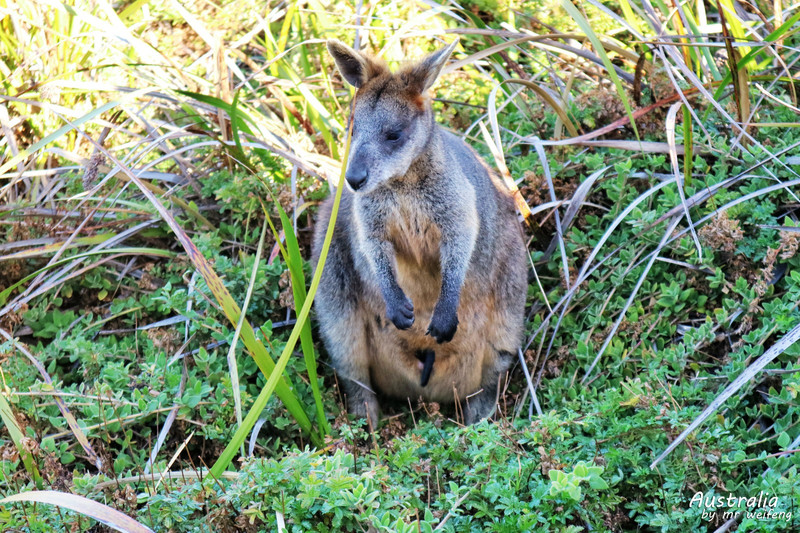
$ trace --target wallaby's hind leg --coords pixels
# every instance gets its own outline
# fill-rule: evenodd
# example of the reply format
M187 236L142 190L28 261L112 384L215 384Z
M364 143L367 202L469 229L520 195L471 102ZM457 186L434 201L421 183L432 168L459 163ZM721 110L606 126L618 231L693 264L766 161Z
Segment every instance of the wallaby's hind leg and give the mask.
M370 428L375 428L379 419L379 405L371 382L369 365L370 335L369 325L363 319L360 310L342 306L336 309L326 305L318 305L318 314L325 343L347 401L348 412L358 417L366 417Z
M371 430L375 428L379 419L379 406L370 378L371 325L366 318L366 314L359 302L350 295L336 289L344 287L357 290L357 283L342 283L349 272L340 265L333 266L329 260L323 275L323 283L329 283L326 287L327 297L316 302L321 334L345 395L349 412L359 417L366 417Z
M334 358L338 375L347 397L348 412L358 417L366 418L370 429L374 431L379 420L379 404L370 379L368 355L370 349L368 335L364 322L356 321L351 332L347 335L348 339L340 341L339 348L344 351L349 350L350 354Z
M465 422L466 425L471 425L480 421L493 415L496 409L498 390L501 381L505 379L505 374L513 361L514 355L507 351L494 351L494 356L492 366L484 371L481 386L481 391L476 394L470 396L463 401Z
M322 337L346 397L349 412L360 417L366 417L371 428L376 427L379 415L378 401L373 390L370 377L371 325L366 318L370 315L364 309L364 290L353 264L347 237L338 222L323 272L315 305ZM314 259L318 258L325 232L324 226L315 234ZM330 200L322 206L321 215L327 221L332 203ZM341 207L346 215L347 204L343 202Z

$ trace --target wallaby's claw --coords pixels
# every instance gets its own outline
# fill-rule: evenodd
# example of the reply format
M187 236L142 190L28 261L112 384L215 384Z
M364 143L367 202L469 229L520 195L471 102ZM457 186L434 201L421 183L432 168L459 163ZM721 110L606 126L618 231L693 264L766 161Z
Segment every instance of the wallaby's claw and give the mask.
M459 321L455 312L443 312L436 308L426 333L435 339L439 344L451 341L456 332Z
M413 325L415 317L413 304L409 298L401 293L394 302L387 302L386 309L387 317L399 330L407 330Z

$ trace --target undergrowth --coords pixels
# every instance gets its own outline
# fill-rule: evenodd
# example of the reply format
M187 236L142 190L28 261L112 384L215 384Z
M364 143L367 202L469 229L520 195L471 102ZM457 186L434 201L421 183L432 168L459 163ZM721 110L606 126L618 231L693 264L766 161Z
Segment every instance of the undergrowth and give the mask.
M0 415L0 494L5 497L46 489L56 492L40 503L0 503L2 531L101 531L99 507L70 510L65 494L85 496L158 531L693 531L698 530L793 531L800 525L800 408L800 222L800 131L797 119L798 6L699 2L674 8L655 2L614 3L465 2L462 9L385 2L329 7L316 2L289 2L270 9L248 3L62 2L43 0L17 4L0 0L1 54L0 212ZM324 52L324 38L354 39L354 34L393 66L430 51L459 34L458 65L435 87L438 121L462 135L519 190L531 262L524 350L501 397L496 420L464 428L450 407L413 401L396 404L373 436L345 414L335 376L300 319L313 267L306 261L317 205L337 181L345 143L349 96ZM287 361L281 381L270 385L271 367Z

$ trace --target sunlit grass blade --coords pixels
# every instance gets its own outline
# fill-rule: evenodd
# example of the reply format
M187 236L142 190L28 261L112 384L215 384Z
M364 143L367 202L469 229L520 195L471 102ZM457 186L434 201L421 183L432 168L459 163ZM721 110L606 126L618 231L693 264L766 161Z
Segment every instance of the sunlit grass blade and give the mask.
M6 504L18 502L28 502L54 505L71 510L93 519L117 531L125 533L155 533L150 528L109 506L72 493L46 490L48 491L31 491L13 495L0 499L0 503Z
M615 69L604 48L591 26L576 7L572 4L570 0L561 0L561 4L567 12L575 21L591 42L594 48L595 52L601 59L609 76L616 88L618 96L623 104L637 139L639 139L639 135L629 100Z
M742 21L737 14L733 4L733 0L717 0L717 5L719 9L719 13L723 28L728 25L732 38L741 42L747 40L747 36ZM741 54L746 55L750 51L750 47L741 47ZM749 61L744 64L746 68L756 67L754 62Z
M764 43L771 44L779 41L792 31L795 25L800 19L800 10L764 38ZM713 98L718 100L732 81L733 77L732 70L729 68L714 93ZM761 47L754 47L737 62L736 68L746 68L746 63L757 56L761 51ZM790 77L785 77L784 80L791 84L794 95L794 84L797 80ZM707 117L711 110L710 108L703 116Z
M285 368L298 340L310 312L312 303L321 279L322 273L333 236L344 184L344 178L349 152L351 131L348 131L344 152L345 156L342 165L334 199L334 203L325 238L320 253L319 260L304 303L301 309L297 314L297 321L282 353L275 366L275 370L260 393L244 420L213 466L210 472L212 476L217 477L223 473L233 460L236 451L242 444L258 419L268 400L278 384L279 377Z
M31 258L56 252L61 249L67 243L63 242L54 242L41 246L37 246L25 249L11 254L0 256L0 261ZM102 233L92 236L75 238L66 248L71 248L84 245L98 244L105 241L113 236L113 233Z
M17 449L25 469L34 481L38 489L43 489L43 481L40 473L30 449L23 444L22 440L25 436L17 421L16 417L10 405L6 399L4 392L0 390L0 416L11 439L14 445Z
M160 201L137 176L112 154L102 147L94 143L97 148L107 157L120 167L130 180L134 182L155 208L176 236L193 264L203 278L231 324L238 324L241 311L222 281L196 246ZM279 374L276 378L275 391L289 412L304 432L310 435L315 442L317 437L312 432L311 422L285 378ZM256 338L254 330L247 320L243 322L241 338L265 377L274 375L275 364L264 345Z
M631 27L640 33L642 32L642 22L634 13L629 0L620 0L620 6L623 13L625 19Z

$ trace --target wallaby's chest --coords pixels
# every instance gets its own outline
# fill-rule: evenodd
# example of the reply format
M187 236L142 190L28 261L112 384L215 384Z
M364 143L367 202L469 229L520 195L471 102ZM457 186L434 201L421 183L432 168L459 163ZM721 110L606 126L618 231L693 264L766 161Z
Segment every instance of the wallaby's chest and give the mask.
M385 221L386 237L388 241L392 243L398 263L408 263L422 271L439 274L441 231L438 225L434 222L432 214L423 204L410 198L398 197L389 207Z

